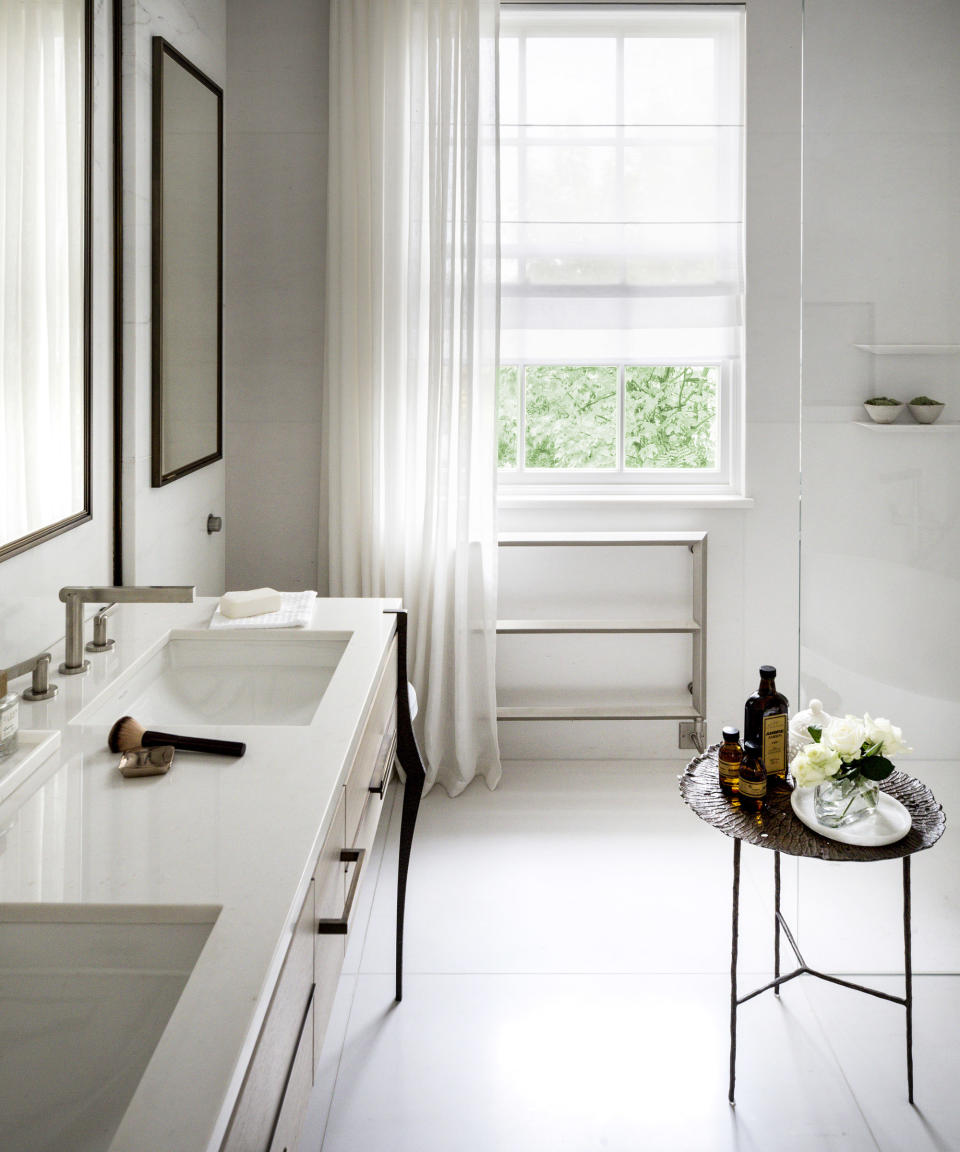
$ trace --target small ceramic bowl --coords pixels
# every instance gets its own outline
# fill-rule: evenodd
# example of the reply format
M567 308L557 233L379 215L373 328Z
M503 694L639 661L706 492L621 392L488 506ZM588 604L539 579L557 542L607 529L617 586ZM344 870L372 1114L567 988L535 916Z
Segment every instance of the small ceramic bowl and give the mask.
M944 409L945 405L941 403L939 404L926 405L908 404L912 416L918 423L925 424L932 424L939 418Z
M901 403L894 405L873 405L864 403L864 407L871 420L880 424L889 424L895 421L905 406Z

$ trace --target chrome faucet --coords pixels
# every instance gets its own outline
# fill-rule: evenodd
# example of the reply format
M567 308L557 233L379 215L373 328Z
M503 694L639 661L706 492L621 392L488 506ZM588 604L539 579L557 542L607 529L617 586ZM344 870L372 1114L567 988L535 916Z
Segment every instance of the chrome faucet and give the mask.
M196 595L195 586L115 586L111 587L65 587L60 590L59 598L66 606L65 660L59 666L60 673L66 675L81 674L89 668L89 661L83 658L83 618L82 605L86 603L108 604L125 603L193 603Z

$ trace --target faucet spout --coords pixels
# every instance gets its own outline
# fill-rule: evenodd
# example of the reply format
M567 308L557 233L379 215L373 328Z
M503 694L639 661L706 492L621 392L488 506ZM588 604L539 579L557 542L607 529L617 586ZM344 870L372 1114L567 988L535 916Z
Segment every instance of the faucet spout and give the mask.
M196 597L196 586L120 586L82 587L66 586L59 591L59 599L66 605L65 660L59 667L60 674L71 675L83 673L89 668L89 662L83 658L83 603L193 603Z

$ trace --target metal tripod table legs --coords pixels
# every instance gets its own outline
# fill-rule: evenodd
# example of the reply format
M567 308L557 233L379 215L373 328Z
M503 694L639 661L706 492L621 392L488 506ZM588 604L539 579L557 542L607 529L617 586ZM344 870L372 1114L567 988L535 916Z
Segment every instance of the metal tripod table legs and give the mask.
M739 1006L771 988L779 997L780 986L802 975L807 975L901 1005L906 1010L906 1048L908 1101L914 1103L914 1086L912 1044L913 1018L911 934L911 890L910 855L903 855L903 908L905 996L899 997L809 968L803 957L794 936L780 910L781 879L780 872L780 851L774 851L774 882L775 904L774 927L774 980L742 996L738 996L737 968L738 954L741 840L736 837L733 842L733 869L730 1019L730 1055L728 1099L732 1106L735 1102L737 1015ZM800 966L785 975L780 976L780 937L781 929Z

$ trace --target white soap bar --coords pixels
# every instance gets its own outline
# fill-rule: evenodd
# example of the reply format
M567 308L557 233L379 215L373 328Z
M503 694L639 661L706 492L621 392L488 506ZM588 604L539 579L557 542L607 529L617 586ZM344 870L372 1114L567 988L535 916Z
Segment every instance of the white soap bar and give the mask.
M229 618L243 618L278 611L282 606L282 594L271 588L259 588L259 589L229 592L220 597L219 610L222 615Z

